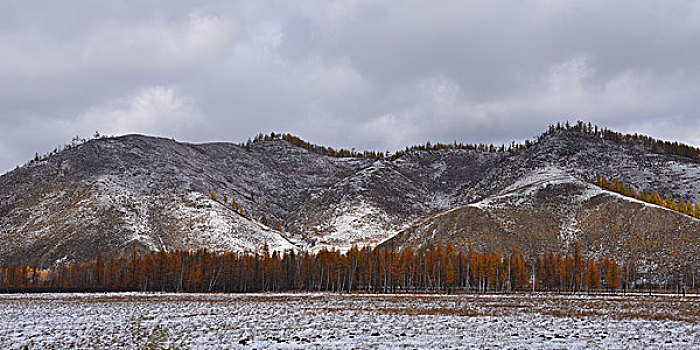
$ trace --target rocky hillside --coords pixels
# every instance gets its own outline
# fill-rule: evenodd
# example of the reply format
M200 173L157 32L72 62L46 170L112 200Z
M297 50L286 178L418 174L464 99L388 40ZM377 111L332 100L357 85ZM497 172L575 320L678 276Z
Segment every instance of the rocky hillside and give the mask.
M640 190L652 189L675 198L684 198L700 202L700 163L693 159L654 152L649 148L639 143L618 143L592 135L569 131L558 131L553 134L544 136L542 141L520 151L514 155L506 157L495 166L491 168L474 184L470 184L462 189L461 204L467 204L495 193L509 186L515 181L541 169L550 168L562 173L573 175L587 181L594 181L599 174L609 178L618 178Z
M664 245L672 235L680 236L678 245L695 245L696 220L661 208L637 202L603 190L588 183L598 175L622 180L640 190L653 188L663 195L700 201L700 163L690 158L660 153L639 142L620 143L576 131L556 130L513 152L492 152L454 147L434 150L411 150L397 158L333 157L282 139L263 140L244 145L229 143L189 144L167 139L136 135L91 140L0 176L0 264L21 262L40 265L92 259L99 250L108 255L121 255L133 249L147 250L204 249L222 251L291 250L348 249L353 245L375 245L385 241L401 246L443 241L485 249L560 249L573 240L585 241L591 253L638 254L637 241L650 242L645 232L658 236ZM668 247L646 252L648 257L670 255Z
M612 256L621 261L633 261L638 265L659 269L672 270L688 264L700 264L700 220L656 205L646 203L605 190L554 168L545 168L524 177L498 193L479 201L431 216L402 231L382 244L396 248L444 244L454 244L458 249L507 253L518 250L529 256L547 251L556 252L569 251L574 242L578 242L582 250L590 257Z

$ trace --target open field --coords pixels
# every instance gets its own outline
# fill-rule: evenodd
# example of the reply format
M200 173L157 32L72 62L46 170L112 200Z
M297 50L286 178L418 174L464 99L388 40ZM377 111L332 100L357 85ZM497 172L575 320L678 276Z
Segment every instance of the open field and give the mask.
M0 349L227 349L234 348L257 349L460 349L469 348L482 349L521 348L560 349L616 348L625 349L656 348L670 349L700 348L700 299L695 297L632 295L621 296L551 295L358 295L332 294L167 294L111 293L107 294L0 294Z

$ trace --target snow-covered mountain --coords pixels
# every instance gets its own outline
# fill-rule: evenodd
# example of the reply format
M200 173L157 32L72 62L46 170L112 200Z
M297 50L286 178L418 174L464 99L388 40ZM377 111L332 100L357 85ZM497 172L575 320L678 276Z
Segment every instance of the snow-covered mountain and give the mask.
M544 252L569 252L575 241L588 257L612 256L622 262L631 262L639 265L672 270L688 264L695 266L700 262L700 220L660 206L651 204L602 189L556 168L544 168L536 170L497 193L479 201L430 216L402 231L382 244L396 248L451 244L459 249L505 253L520 251L530 256Z
M187 144L168 139L136 135L96 139L33 162L0 176L0 264L12 262L46 265L61 261L92 260L98 251L114 256L136 250L206 249L220 251L295 250L348 249L353 245L375 245L385 242L400 246L444 242L481 249L558 249L575 240L585 243L591 253L633 254L626 237L645 234L682 236L694 245L698 228L696 219L607 192L589 183L598 175L620 179L640 190L649 188L673 197L700 201L700 163L694 159L659 153L640 143L618 143L589 134L562 130L544 134L539 141L512 153L455 148L432 150L411 150L396 159L327 156L313 149L280 139L264 140L244 145L229 143ZM669 253L661 248L659 257Z

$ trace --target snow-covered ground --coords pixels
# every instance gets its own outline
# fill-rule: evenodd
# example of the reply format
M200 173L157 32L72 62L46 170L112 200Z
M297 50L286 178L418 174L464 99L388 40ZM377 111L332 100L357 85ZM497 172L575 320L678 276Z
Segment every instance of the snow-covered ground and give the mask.
M397 230L390 224L399 220L396 218L392 218L383 210L367 203L363 202L359 202L349 205L336 208L330 222L314 227L318 232L328 232L310 247L308 247L311 252L316 253L323 249L334 250L345 253L354 246L361 248L364 246L375 246L396 234Z
M331 294L162 294L121 293L117 294L78 294L0 295L0 348L5 349L173 349L326 349L500 349L504 348L569 349L611 348L618 349L662 348L675 349L700 347L700 300L694 297L655 296L473 295L353 295Z

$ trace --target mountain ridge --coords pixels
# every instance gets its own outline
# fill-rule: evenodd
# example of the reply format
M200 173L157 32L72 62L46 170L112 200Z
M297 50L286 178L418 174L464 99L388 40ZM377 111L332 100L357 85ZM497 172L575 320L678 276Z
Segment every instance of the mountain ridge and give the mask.
M692 157L652 152L648 136L615 139L582 124L565 129L553 127L534 141L508 147L430 144L406 149L398 156L367 152L333 151L335 155L328 155L329 148L296 141L286 134L240 144L217 142L199 144L178 142L168 138L133 135L95 139L51 155L0 176L0 264L22 261L48 266L58 261L81 261L93 259L98 250L108 255L123 255L131 249L197 250L254 252L266 247L272 251L336 249L344 251L353 246L388 244L413 246L409 233L418 235L420 223L450 220L444 215L462 215L462 224L436 231L437 242L457 243L468 235L456 237L472 224L500 232L504 245L484 246L494 250L517 248L513 242L527 243L516 234L544 222L560 222L546 230L551 242L541 246L562 249L561 234L581 235L582 240L591 232L602 230L607 207L628 215L636 215L629 201L617 202L608 195L576 203L576 196L563 196L559 194L588 189L597 175L620 179L638 189L653 189L673 198L700 200L700 162ZM505 200L509 189L523 201L504 210L477 206ZM661 222L677 220L675 214L659 214L657 207L649 217L669 234L674 233ZM528 194L519 190L536 187L539 180L552 186ZM568 234L562 218L578 220ZM548 201L560 203L569 211L555 212ZM488 241L499 235L485 237L479 229L473 229L475 236ZM539 205L529 215L522 208L535 204ZM697 230L690 219L682 222L691 230ZM669 252L662 250L655 259L660 260ZM554 184L557 177L565 178L564 184Z

